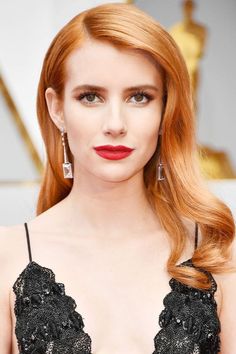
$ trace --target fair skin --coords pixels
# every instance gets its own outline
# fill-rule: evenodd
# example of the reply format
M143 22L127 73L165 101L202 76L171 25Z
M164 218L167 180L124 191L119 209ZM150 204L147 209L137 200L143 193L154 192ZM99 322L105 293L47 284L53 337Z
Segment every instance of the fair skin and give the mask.
M167 234L160 225L158 218L151 208L146 198L143 182L143 168L155 152L163 107L162 102L163 87L160 71L150 58L133 51L121 51L106 43L87 41L81 48L74 51L67 63L68 75L65 86L65 94L63 102L58 99L54 91L50 88L45 93L51 118L58 129L64 127L67 132L70 148L74 157L74 179L72 191L66 198L28 223L31 242L33 260L41 265L52 269L56 275L56 281L65 283L66 293L74 298L77 304L77 311L84 317L85 331L92 337L92 351L96 354L124 354L124 350L130 354L152 353L154 349L153 338L159 330L158 317L163 308L163 298L170 290L168 282L170 278L166 270L166 262L170 251ZM1 268L5 270L0 286L0 353L5 354L18 354L15 336L14 295L11 288L17 277L28 263L28 256L24 229L21 224L0 230ZM127 158L114 161L104 159L96 154L92 147L105 144L130 146L135 149ZM227 303L221 309L221 286L216 295L219 314L224 310L222 317L225 336L230 334L227 322L233 307L227 309ZM82 91L74 88L85 84L94 85L106 88L95 95L89 95L80 100L78 98ZM194 225L185 220L190 238L180 262L191 257L193 250ZM135 89L127 92L127 88L145 85L154 86L144 90L154 98L150 101L143 95L137 94ZM226 346L222 354L231 354L230 347ZM231 291L228 283L225 287L226 294Z

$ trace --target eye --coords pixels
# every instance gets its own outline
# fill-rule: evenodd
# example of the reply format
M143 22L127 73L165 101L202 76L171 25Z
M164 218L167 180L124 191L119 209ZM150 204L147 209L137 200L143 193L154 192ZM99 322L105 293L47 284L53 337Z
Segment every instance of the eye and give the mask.
M135 100L133 101L135 104L140 103L146 103L153 99L153 96L152 96L146 92L142 91L138 92L136 92L130 97L135 97ZM145 100L142 99L146 98L145 99Z
M95 104L101 102L101 99L97 92L93 91L85 91L87 92L82 92L78 97L77 99L87 105L90 105ZM134 98L135 98L134 101L131 101L135 104L143 104L147 103L153 99L153 96L148 93L144 91L137 91L131 96L129 97ZM97 97L97 101L96 99Z
M96 103L99 102L95 100L96 96L98 99L98 96L96 92L84 92L82 93L81 93L77 99L80 101L84 102L84 103L89 105L90 104Z

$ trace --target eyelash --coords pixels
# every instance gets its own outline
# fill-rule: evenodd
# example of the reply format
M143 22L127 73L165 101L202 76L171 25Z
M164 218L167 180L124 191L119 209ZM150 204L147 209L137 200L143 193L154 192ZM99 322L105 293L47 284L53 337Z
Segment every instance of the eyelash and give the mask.
M133 93L134 94L129 97L131 97L139 95L145 96L148 101L146 102L141 102L140 104L147 103L153 99L154 97L150 94L146 92L141 90L142 91L137 91ZM83 98L89 95L96 95L98 98L99 96L98 92L94 91L85 91L78 96L77 100L81 101ZM90 105L91 105L97 102L91 102L87 101L85 104ZM140 103L138 101L137 104L139 104Z

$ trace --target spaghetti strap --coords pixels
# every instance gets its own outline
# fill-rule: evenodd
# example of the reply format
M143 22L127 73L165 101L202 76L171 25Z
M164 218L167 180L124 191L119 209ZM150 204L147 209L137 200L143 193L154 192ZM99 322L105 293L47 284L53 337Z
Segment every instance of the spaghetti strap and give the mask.
M195 222L195 245L194 249L196 250L198 246L198 224L199 223Z
M24 224L26 232L27 244L28 248L29 258L30 262L32 262L32 256L31 252L30 241L28 227L27 223L25 222Z

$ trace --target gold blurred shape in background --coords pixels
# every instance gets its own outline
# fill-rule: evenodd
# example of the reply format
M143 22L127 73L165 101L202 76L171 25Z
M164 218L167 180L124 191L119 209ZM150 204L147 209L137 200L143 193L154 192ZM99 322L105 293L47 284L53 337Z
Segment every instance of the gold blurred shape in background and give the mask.
M35 167L36 171L38 171L39 175L42 176L43 170L43 163L28 131L24 124L22 119L17 108L13 99L4 81L2 76L0 74L0 95L2 96L11 116L24 143L26 147L29 154L29 158L31 158ZM12 183L17 184L18 182L21 186L22 183L29 183L40 182L38 181L18 181ZM0 181L0 184L11 184L11 181ZM4 129L4 127L1 128Z
M183 14L183 20L173 26L168 30L178 45L183 55L189 72L192 89L193 99L196 118L197 116L197 95L199 84L199 63L204 54L207 34L207 28L202 24L196 22L193 18L193 13L195 8L195 4L193 0L182 0ZM199 146L199 156L200 166L204 176L208 179L219 179L236 178L236 174L232 167L228 155L223 151L219 151L207 146Z

